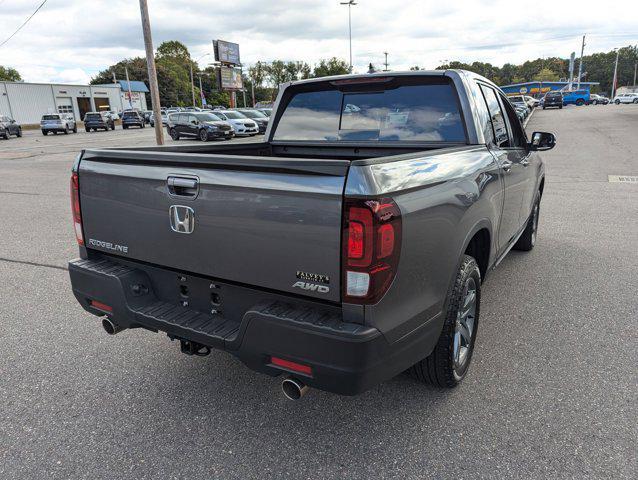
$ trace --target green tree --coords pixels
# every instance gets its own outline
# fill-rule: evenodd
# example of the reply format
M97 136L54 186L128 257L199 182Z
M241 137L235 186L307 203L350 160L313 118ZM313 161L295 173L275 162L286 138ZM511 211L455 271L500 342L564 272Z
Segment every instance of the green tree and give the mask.
M559 75L550 69L546 67L542 69L533 77L533 80L540 81L555 81L559 80Z
M22 81L22 78L19 72L15 69L11 67L5 67L0 65L0 81L4 81L17 82Z
M321 77L346 74L350 72L350 69L348 64L345 60L339 59L337 57L333 57L329 59L321 59L317 65L315 65L312 76L316 78Z

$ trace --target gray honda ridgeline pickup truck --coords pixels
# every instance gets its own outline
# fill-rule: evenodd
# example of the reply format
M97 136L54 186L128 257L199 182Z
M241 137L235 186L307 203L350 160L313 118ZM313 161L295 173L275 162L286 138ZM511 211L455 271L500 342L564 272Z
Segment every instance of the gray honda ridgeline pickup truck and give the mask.
M134 327L168 334L189 355L207 355L212 347L232 353L251 369L273 376L284 374L283 391L290 398L299 398L310 387L348 395L359 393L408 369L418 380L452 388L466 376L477 337L482 281L511 248L529 251L535 244L545 169L537 151L553 148L556 138L550 133L534 132L530 142L508 98L492 82L468 72L452 70L341 76L291 82L281 86L270 125L262 142L84 150L74 164L71 181L72 210L80 257L68 263L73 292L84 309L101 318L104 329L111 335Z

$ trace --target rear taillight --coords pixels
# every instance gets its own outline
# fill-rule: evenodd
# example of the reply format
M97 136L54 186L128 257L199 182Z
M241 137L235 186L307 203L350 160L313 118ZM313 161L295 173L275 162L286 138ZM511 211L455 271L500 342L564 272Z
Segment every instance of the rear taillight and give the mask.
M401 245L401 217L400 210L394 201L388 198L379 199L346 199L344 205L343 250L342 268L343 272L342 284L343 301L349 303L372 304L377 303L387 290L392 282L396 273Z
M77 173L73 171L70 182L70 188L71 204L74 227L76 238L79 245L84 245L81 214L79 196L79 178Z

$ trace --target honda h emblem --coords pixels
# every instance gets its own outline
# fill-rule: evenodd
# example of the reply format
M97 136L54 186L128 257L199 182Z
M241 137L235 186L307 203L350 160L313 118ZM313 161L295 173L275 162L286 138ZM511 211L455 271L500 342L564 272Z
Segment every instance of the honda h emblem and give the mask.
M169 210L169 213L171 228L174 232L189 234L193 232L195 224L194 212L192 208L186 206L172 205Z

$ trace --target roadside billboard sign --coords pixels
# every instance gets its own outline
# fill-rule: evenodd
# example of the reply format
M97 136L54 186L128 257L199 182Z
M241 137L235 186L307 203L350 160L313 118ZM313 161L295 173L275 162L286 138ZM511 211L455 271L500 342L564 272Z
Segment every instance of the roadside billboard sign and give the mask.
M219 70L219 83L222 90L240 90L243 88L243 84L241 75L240 71L234 68L222 66Z
M240 60L239 45L236 43L229 42L221 40L215 40L214 43L215 60L219 62L224 63L238 65L240 64Z

